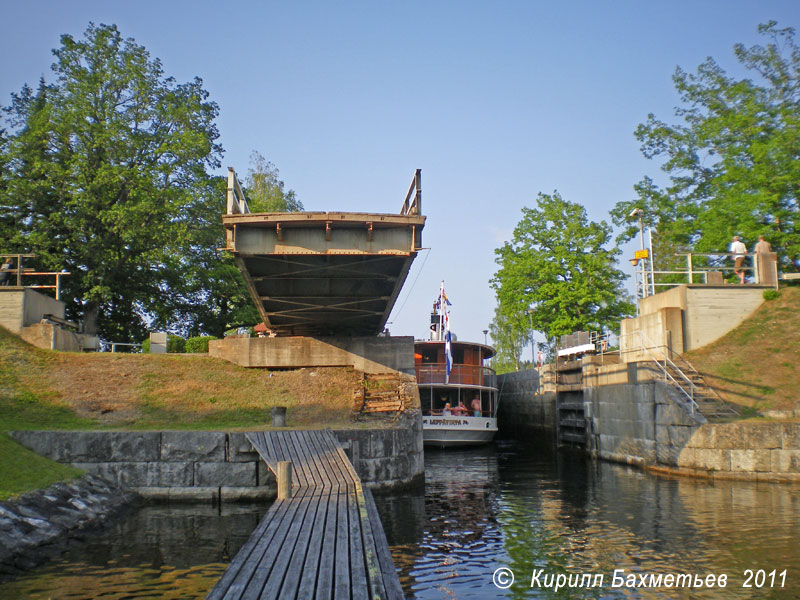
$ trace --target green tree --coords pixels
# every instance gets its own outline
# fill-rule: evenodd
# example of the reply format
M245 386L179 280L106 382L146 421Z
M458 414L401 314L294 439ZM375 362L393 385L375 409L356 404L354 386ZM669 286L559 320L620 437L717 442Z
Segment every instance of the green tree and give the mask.
M196 195L191 205L186 208L185 219L188 226L182 228L180 237L175 240L177 251L171 255L172 264L168 270L170 294L152 298L149 306L154 316L153 326L168 329L189 337L207 334L222 338L226 330L257 324L261 319L231 254L221 249L226 245L225 234L220 219L226 208L227 177L215 177L196 187Z
M523 350L530 337L530 331L523 331L516 329L509 319L502 313L499 306L496 306L493 322L488 327L497 353L494 359L494 368L497 373L503 373L520 370L520 361Z
M249 209L253 212L295 212L303 210L303 203L297 198L294 190L285 190L283 181L279 179L279 169L273 164L256 151L252 151L250 158L250 167L245 182L245 186Z
M523 217L515 228L512 240L494 251L499 268L491 282L497 295L500 312L514 331L522 332L530 329L528 307L533 307L533 330L542 332L547 339L581 330L618 330L619 320L633 313L633 306L622 286L625 276L614 264L619 251L606 249L612 230L605 222L595 223L589 221L582 205L567 202L555 191L553 195L538 194L536 209L523 208Z
M679 122L672 124L659 120L652 114L635 131L645 157L662 161L661 169L669 175L669 184L662 189L646 176L636 187L637 199L618 203L611 213L615 224L625 227L619 240L629 239L636 235L636 226L626 218L634 206L643 207L647 221L658 231L655 239L661 253L661 266L671 266L672 257L664 254L677 251L725 252L734 234L740 234L750 249L759 235L764 235L779 254L783 270L797 270L792 264L800 252L800 233L797 229L800 194L800 49L795 42L793 28L779 29L774 21L757 28L770 43L748 47L736 44L733 51L740 64L754 75L752 79L738 79L730 76L710 57L692 74L676 68L673 80L683 103L674 110Z
M64 284L70 318L83 318L88 330L96 330L108 340L141 339L148 316L168 322L176 301L181 302L182 278L194 256L183 251L194 242L206 243L197 233L197 214L204 208L195 201L212 186L206 169L218 167L221 154L215 120L218 110L198 78L183 84L165 76L161 63L131 39L123 39L115 25L89 25L82 40L63 35L52 67L55 80L49 84L42 80L35 92L26 85L5 110L6 130L0 141L3 169L0 179L0 210L4 214L0 230L0 246L7 251L36 252L39 268L71 271Z

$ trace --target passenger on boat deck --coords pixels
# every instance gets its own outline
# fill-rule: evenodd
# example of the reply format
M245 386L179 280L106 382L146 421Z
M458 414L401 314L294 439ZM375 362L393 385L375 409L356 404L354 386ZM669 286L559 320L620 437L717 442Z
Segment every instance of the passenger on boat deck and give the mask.
M471 407L473 410L473 416L480 417L482 413L481 401L479 397L475 396L471 403Z
M445 404L443 412L442 411L443 416L450 416L452 415L450 402L449 404L449 402Z
M464 402L459 401L458 405L454 408L452 410L453 414L457 416L462 416L467 415L468 411L466 407L463 403Z

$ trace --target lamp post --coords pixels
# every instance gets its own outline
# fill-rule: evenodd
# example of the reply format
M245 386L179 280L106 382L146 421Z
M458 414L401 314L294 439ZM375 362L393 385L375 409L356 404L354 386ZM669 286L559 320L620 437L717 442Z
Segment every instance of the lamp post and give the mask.
M638 222L640 234L640 249L635 260L631 261L635 266L640 265L641 274L642 298L648 297L649 293L648 271L647 264L649 257L645 252L645 248L643 226L643 217L644 211L640 208L634 208L631 212L629 216L638 218Z
M481 331L484 335L484 345L488 345L487 335L488 333L488 329L485 329Z

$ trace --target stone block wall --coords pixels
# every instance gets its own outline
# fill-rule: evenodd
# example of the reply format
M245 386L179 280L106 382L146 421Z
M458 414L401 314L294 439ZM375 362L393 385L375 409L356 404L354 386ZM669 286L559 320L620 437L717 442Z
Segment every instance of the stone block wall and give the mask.
M642 369L631 369L632 363L629 367L630 383L584 387L585 410L591 426L588 451L598 458L695 475L710 477L800 482L800 422L759 422L708 423L699 413L693 413L681 395L670 384L648 377L645 363Z
M710 472L716 477L740 477L748 473L748 478L771 480L782 479L800 479L800 423L794 422L706 424L694 429L677 455L674 465L680 468L698 469Z
M17 441L34 451L53 460L73 465L122 488L132 490L152 499L175 501L247 501L273 498L276 493L275 478L246 438L244 432L175 431L111 432L107 431L18 431L10 433ZM350 440L357 440L356 469L367 487L393 487L419 480L422 474L422 435L420 426L403 428L351 430L334 432L349 452Z
M670 387L662 381L651 381L584 388L584 401L591 428L588 451L599 458L634 464L648 465L663 464L676 460L681 443L685 441L694 429L705 421L700 415L693 415L676 400Z

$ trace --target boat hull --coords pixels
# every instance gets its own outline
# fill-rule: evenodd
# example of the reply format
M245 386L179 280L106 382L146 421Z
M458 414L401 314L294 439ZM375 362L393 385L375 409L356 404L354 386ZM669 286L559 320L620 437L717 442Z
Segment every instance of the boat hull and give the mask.
M423 445L441 447L471 446L485 444L492 441L497 431L497 418L456 416L423 416Z

